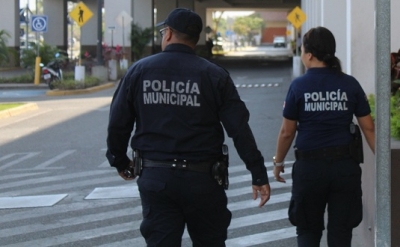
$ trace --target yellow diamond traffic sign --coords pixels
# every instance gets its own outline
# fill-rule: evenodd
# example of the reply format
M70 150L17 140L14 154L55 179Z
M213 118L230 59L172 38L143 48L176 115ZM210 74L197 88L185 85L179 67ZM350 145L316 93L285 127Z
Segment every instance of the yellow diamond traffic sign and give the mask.
M84 25L93 15L93 14L90 10L83 2L79 2L75 8L69 13L70 16L80 27Z
M303 23L304 23L306 19L306 14L298 7L296 7L288 14L287 19L296 29L300 28Z

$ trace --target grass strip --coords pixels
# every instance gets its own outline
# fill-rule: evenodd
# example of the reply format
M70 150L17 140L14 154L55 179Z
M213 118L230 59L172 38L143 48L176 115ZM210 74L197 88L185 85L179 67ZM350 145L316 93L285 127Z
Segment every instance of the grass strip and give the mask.
M0 111L9 109L17 107L22 105L25 103L0 103Z

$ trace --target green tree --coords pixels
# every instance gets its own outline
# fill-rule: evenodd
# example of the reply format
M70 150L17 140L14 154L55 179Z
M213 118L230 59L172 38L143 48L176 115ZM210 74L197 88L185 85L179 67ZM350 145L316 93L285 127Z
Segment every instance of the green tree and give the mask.
M235 22L233 24L233 31L238 35L243 36L247 36L249 41L255 34L259 34L264 26L264 20L257 14L253 14L249 16L240 17L236 18Z
M8 38L10 38L11 37L8 32L4 30L0 30L0 65L6 63L8 63L10 60L10 50L7 46Z
M213 24L212 33L211 33L213 37L217 36L218 31L220 34L225 33L226 29L226 19L224 19L222 18L224 11L216 11L214 12L213 13Z
M133 23L131 27L131 35L130 33L131 45L132 57L133 61L139 60L143 56L145 49L146 46L150 41L153 35L153 31L152 28L147 28L143 29L138 25Z

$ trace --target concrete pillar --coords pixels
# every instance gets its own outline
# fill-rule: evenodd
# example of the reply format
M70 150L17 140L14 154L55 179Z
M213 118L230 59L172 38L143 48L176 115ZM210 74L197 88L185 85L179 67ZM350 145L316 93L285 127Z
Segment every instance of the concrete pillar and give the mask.
M45 33L43 33L44 42L49 45L58 47L63 50L67 51L68 47L68 41L67 43L68 35L68 24L67 19L68 15L67 8L67 0L60 0L56 1L52 0L43 0L43 14L48 17L48 31Z
M187 8L193 10L194 10L194 0L177 0L178 6L178 7L183 8Z
M156 15L155 19L155 24L159 23L165 20L168 15L171 11L177 7L176 3L175 1L155 0ZM159 33L157 31L156 36L155 43L157 47L157 50L160 50L161 42L161 38Z
M347 57L346 55L348 46L347 41L348 40L347 23L351 23L347 18L346 14L347 4L346 5L347 0L336 0L334 1L325 1L325 4L323 6L324 9L322 19L323 17L323 26L327 27L334 34L336 42L336 55L341 61L341 65L344 72L348 74L347 67ZM341 18L337 18L337 13L344 13Z
M360 0L351 1L350 10L351 19L348 24L351 26L350 53L350 60L351 74L357 78L368 95L372 93L375 94L375 87L374 83L375 79L375 32L374 28L369 28L375 26L375 21L373 17L375 14L375 1L368 2ZM375 201L376 173L374 161L374 157L371 153L368 148L364 148L364 154L371 157L364 160L368 161L363 166L362 180L363 198L363 220L358 228L355 229L355 233L359 235L360 240L363 240L364 246L374 246L375 238ZM368 147L366 144L364 147Z
M82 26L81 27L81 47L82 53L83 55L86 51L90 54L93 59L95 59L97 55L96 52L97 44L98 24L97 26L98 14L98 9L97 0L84 0L83 2L92 13L93 14L91 18Z
M19 1L11 0L3 0L1 3L2 7L0 9L0 15L2 19L8 21L0 21L0 30L4 30L11 36L8 38L7 47L13 48L17 51L19 51L20 38L20 34L19 5ZM8 66L12 66L19 63L19 56L15 57L11 56L11 60Z

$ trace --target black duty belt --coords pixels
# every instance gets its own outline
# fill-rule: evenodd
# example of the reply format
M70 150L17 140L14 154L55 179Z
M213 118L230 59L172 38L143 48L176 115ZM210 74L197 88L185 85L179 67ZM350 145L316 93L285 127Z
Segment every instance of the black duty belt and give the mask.
M214 162L210 161L206 162L191 162L182 160L164 161L159 161L153 160L143 159L143 167L146 168L164 168L175 169L191 171L206 173L211 173L211 167L213 166Z
M327 159L337 159L346 157L350 157L351 153L350 152L350 147L351 146L348 145L344 146L331 147L319 149L314 150L306 151L295 150L295 154L296 160L306 160Z

